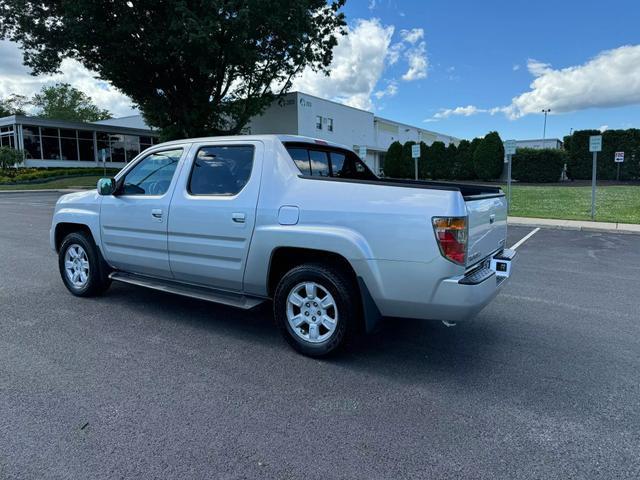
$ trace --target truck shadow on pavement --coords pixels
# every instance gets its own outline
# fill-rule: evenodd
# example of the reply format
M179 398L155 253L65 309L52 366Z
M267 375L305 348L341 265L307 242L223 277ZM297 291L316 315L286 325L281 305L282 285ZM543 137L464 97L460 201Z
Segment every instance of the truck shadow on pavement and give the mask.
M356 339L342 351L325 359L311 359L299 356L306 362L319 362L342 367L372 369L381 374L401 375L419 372L423 374L431 368L469 372L482 367L483 352L499 343L500 330L490 322L472 321L464 325L451 328L444 326L442 322L385 318L376 332ZM298 356L282 338L273 321L270 301L248 311L244 311L226 306L137 287L114 284L105 297L111 303L116 303L135 316L137 311L153 318L153 322L168 322L181 324L183 328L198 328L205 335L232 338L240 347L247 344L255 345L277 358L283 354ZM387 368L381 369L379 364L385 364Z

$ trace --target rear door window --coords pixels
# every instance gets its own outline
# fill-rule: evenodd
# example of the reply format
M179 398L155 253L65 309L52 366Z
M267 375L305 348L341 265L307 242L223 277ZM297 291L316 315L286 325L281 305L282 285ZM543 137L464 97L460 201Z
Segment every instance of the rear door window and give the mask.
M241 191L249 180L253 164L254 147L250 145L234 145L232 146L207 146L199 149L194 160L188 186L189 193L193 195L235 195Z

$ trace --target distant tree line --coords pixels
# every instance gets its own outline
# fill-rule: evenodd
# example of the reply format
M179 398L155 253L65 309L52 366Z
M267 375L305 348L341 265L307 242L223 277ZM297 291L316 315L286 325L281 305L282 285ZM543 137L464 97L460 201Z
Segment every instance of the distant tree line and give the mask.
M430 145L420 141L420 157L418 161L418 175L420 179L447 180L474 180L478 179L486 181L498 179L502 173L504 158L504 149L502 140L497 132L491 132L483 138L476 138L471 141L463 140L457 145L450 143L447 147L443 142L437 141ZM385 176L393 178L415 178L415 164L411 154L412 147L417 142L407 141L404 145L397 141L391 144L385 156L383 170Z
M89 96L67 83L56 83L58 84L43 87L40 92L36 94L31 98L21 95L14 94L0 100L0 117L12 115L26 115L28 110L38 117L69 121L90 122L112 118L108 110L101 109L95 105Z
M628 129L626 130L608 130L602 133L598 130L580 130L564 138L564 149L542 149L518 148L512 159L512 178L516 181L530 183L559 182L565 167L569 180L590 180L592 173L592 154L589 150L589 137L593 135L603 135L603 150L598 155L597 176L598 180L616 180L618 167L614 160L615 152L625 152L625 160L620 166L620 181L640 180L640 129ZM463 140L457 145L451 143L448 147L442 142L435 142L429 146L420 141L419 179L446 180L480 180L487 181L499 179L503 170L504 154L503 142L497 132L491 132L482 139L476 138L471 141ZM415 178L414 161L411 155L411 147L417 142L394 142L389 148L385 157L383 168L384 176L394 178Z

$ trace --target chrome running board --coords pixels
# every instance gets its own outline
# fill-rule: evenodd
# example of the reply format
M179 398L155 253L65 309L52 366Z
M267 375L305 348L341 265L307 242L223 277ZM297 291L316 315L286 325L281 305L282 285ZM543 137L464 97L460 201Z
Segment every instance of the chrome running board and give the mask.
M121 272L113 272L108 277L114 281L140 286L156 290L202 300L226 305L246 310L253 308L265 302L266 298L252 297L230 292L222 291L206 287L144 276Z

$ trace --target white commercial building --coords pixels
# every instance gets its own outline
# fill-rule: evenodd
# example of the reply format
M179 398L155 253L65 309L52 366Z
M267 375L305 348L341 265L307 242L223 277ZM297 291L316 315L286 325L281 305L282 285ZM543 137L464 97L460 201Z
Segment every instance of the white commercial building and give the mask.
M429 145L436 141L458 144L460 139L451 136L379 117L370 112L298 92L291 92L278 99L259 116L253 117L243 132L249 134L285 134L300 135L323 139L353 148L358 153L362 152L365 162L376 172L380 172L386 151L393 142L422 141ZM27 166L41 167L100 166L105 162L107 166L121 167L146 148L158 142L157 133L148 127L140 115L125 117L90 123L78 123L16 115L0 119L0 144L17 148L25 152Z
M307 136L327 140L341 144L360 152L362 148L366 149L365 161L374 171L379 172L382 167L385 153L395 140L404 143L408 141L418 142L422 141L429 145L438 140L448 145L450 143L458 144L460 140L451 136L376 116L374 113L299 92L291 92L268 107L262 115L252 119L246 129L246 133L257 134L290 134Z
M563 143L560 139L554 138L550 138L548 139L542 139L520 140L516 140L516 148L548 149L563 149Z

